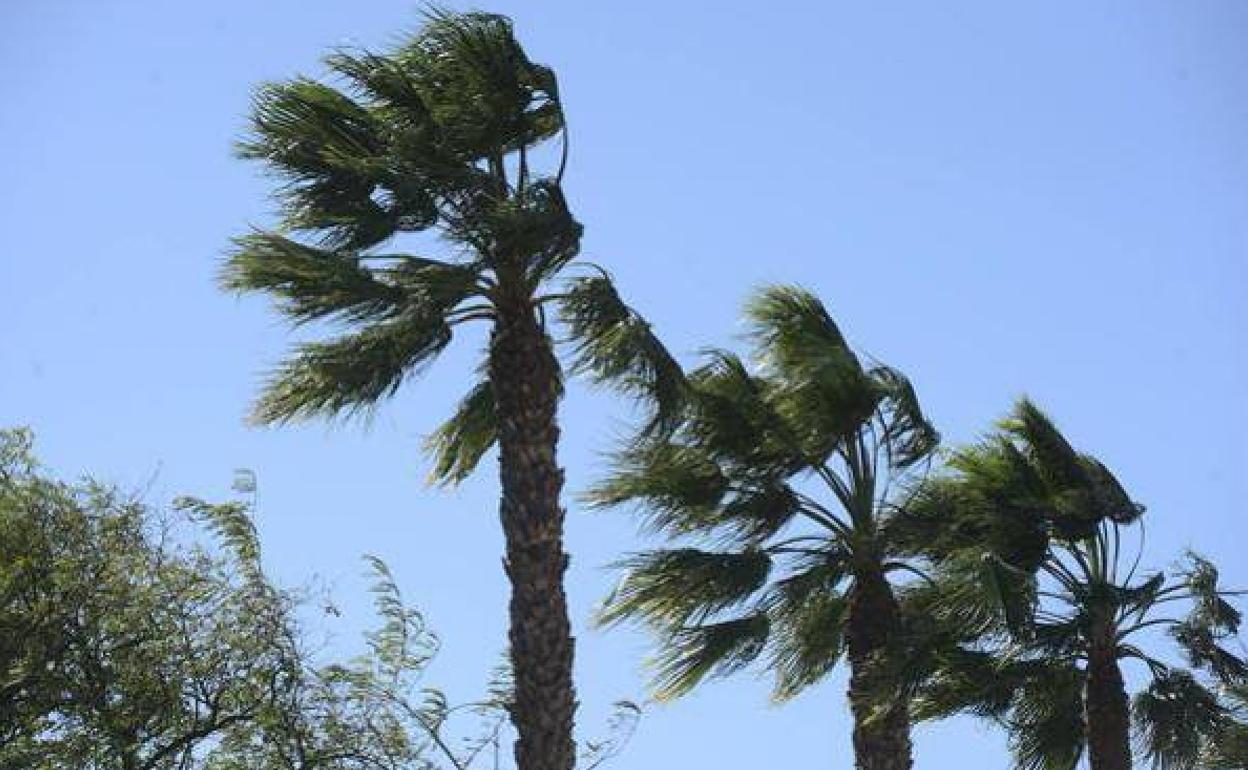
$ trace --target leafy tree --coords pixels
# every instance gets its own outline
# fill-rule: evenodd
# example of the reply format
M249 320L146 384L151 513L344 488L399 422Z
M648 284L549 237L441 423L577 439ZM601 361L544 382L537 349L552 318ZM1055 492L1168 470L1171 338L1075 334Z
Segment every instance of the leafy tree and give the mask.
M890 536L890 491L933 451L939 438L922 413L910 382L895 369L865 361L853 352L819 300L798 288L776 287L759 292L746 308L755 357L753 366L725 351L714 352L687 379L685 404L674 432L644 432L616 456L612 472L588 496L598 506L636 505L653 529L688 543L643 553L625 562L626 574L605 605L601 621L642 620L658 631L657 686L661 698L682 695L709 674L726 675L760 658L777 674L776 697L788 698L823 678L845 654L850 666L849 698L853 713L856 765L873 770L910 767L910 722L905 703L891 702L879 710L879 689L888 687L887 662L905 635L892 581L897 573L916 569L902 558Z
M368 558L380 628L368 635L364 653L343 663L312 651L297 616L304 598L271 584L261 568L259 543L247 504L178 499L176 517L167 517L135 498L96 482L65 483L47 474L34 460L29 431L4 431L0 433L0 768L55 770L468 770L484 766L497 743L513 699L510 677L503 668L483 701L455 706L421 680L439 645L420 613L405 603L385 563ZM582 759L587 770L615 757L631 734L640 712L632 703L619 702L607 737L588 743ZM178 525L191 522L208 527L216 543L187 539ZM451 715L471 711L479 723L468 731L451 724Z
M242 157L263 161L283 182L277 193L284 213L281 232L258 231L241 238L224 272L223 285L231 290L268 293L294 325L321 321L339 327L341 335L303 344L275 373L254 411L257 421L268 423L366 413L442 353L461 324L483 321L491 332L479 377L450 421L431 438L436 478L453 484L466 477L495 443L500 452L501 516L506 545L505 569L511 584L510 651L515 677L516 757L521 770L567 770L574 764L572 646L563 581L568 559L563 549L562 471L557 463L557 408L563 380L550 335L548 309L555 306L573 344L574 368L665 402L674 394L676 366L640 318L621 301L605 274L587 274L552 287L576 263L582 228L569 211L561 186L568 145L564 111L553 70L529 61L506 18L490 14L432 12L419 33L386 54L339 51L325 60L342 87L304 78L264 86L255 99L252 136L240 144ZM445 260L401 253L400 237L413 232L434 232L449 246ZM539 159L559 158L550 173L539 173ZM563 137L558 154L544 151L548 139Z
M284 653L277 640L288 608L287 597L260 588L238 573L233 562L197 548L176 549L150 508L112 488L94 482L66 483L47 475L34 460L28 431L0 432L0 767L162 770L182 767L225 731L254 719L278 696Z
M1248 666L1224 645L1236 633L1242 617L1218 582L1218 570L1208 561L1192 553L1172 572L1141 573L1144 508L1132 501L1114 475L1094 457L1078 452L1036 405L1023 399L994 436L952 454L948 473L924 481L909 501L903 527L913 547L938 562L934 584L915 590L909 600L932 618L947 637L972 642L960 646L932 645L933 655L914 657L914 671L924 671L914 714L926 718L966 711L1001 721L1008 727L1017 766L1028 770L1073 768L1086 751L1092 770L1128 770L1132 765L1131 725L1134 720L1138 750L1161 768L1192 768L1231 726L1233 717L1210 684L1243 687ZM1155 629L1166 628L1193 668L1209 675L1205 680L1158 657ZM1126 660L1142 662L1148 683L1130 704L1121 666Z

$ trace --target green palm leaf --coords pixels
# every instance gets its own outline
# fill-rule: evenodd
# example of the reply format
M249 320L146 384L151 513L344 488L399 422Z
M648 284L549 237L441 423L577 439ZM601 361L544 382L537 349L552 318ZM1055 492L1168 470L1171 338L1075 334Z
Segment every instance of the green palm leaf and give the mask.
M282 423L318 417L348 416L371 409L378 401L393 395L408 376L443 350L451 342L451 327L440 316L404 315L393 320L372 325L355 334L349 334L327 342L306 343L272 375L253 412L253 419L261 424Z
M772 558L759 549L740 552L709 552L691 548L647 551L627 559L620 565L628 570L623 580L605 602L597 618L600 624L612 624L628 619L640 619L660 627L681 627L691 622L698 623L717 613L741 604L762 588L772 567Z
M486 452L496 444L498 436L498 426L495 401L491 383L486 379L476 385L460 403L455 414L434 432L426 442L426 449L434 455L434 467L431 473L432 480L452 485L459 484L473 472Z
M740 618L679 629L667 639L655 661L655 696L660 700L668 700L685 694L709 675L726 676L739 670L756 659L764 649L768 633L768 616L764 613L758 613Z
M622 301L609 278L601 276L577 279L570 283L560 302L561 319L568 329L574 348L573 371L589 375L595 381L608 383L633 395L651 408L651 428L670 431L683 405L685 383L683 370L654 334L649 324Z

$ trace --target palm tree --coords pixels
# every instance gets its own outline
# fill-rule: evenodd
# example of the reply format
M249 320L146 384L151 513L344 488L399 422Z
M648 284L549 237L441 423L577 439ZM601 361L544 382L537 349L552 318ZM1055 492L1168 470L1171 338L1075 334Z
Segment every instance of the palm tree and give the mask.
M277 231L257 231L239 239L223 273L223 285L232 291L268 293L295 326L312 322L337 328L338 336L304 343L273 375L253 413L261 424L361 414L388 398L443 351L460 325L482 321L491 330L480 376L452 418L430 439L437 479L453 484L468 476L491 446L499 446L501 489L500 516L506 543L505 570L512 586L509 641L516 688L512 717L519 735L514 754L521 770L566 770L574 765L572 645L563 581L568 559L563 548L562 474L556 455L562 376L549 331L548 309L554 307L573 346L574 369L619 383L662 404L680 371L638 316L621 302L605 272L569 276L578 254L582 228L569 211L560 185L568 152L564 113L554 72L529 60L504 16L434 11L420 32L385 54L340 50L325 60L340 87L304 77L262 87L255 98L251 135L240 144L241 157L262 161L283 183L276 192L284 217ZM435 232L448 247L445 260L405 254L400 239L413 232ZM539 173L538 159L551 160L551 172ZM559 136L562 145L552 153L543 146Z
M886 660L902 639L899 609L890 580L894 573L914 568L899 558L888 534L890 486L930 454L938 436L922 414L910 382L895 369L865 362L853 352L819 299L797 288L776 287L760 291L747 307L756 368L727 352L712 352L706 364L688 374L684 409L674 431L646 431L615 457L611 473L588 494L598 506L637 505L655 530L691 543L642 553L624 562L627 572L601 612L604 624L633 618L651 625L659 634L656 685L659 697L681 696L706 676L728 674L760 658L776 673L776 697L786 699L823 678L845 653L851 670L849 698L854 717L853 739L857 768L891 770L911 767L910 723L905 704L893 701L879 710Z
M1218 572L1212 563L1190 552L1172 572L1142 573L1143 512L1104 464L1075 450L1049 419L1029 401L1023 399L995 436L952 454L949 473L925 480L909 501L901 527L914 548L935 561L934 584L915 590L908 600L926 611L948 638L962 638L961 646L933 645L931 655L910 662L923 681L913 710L918 718L941 717L963 710L1003 722L1009 729L1018 768L1072 769L1086 750L1092 770L1129 770L1132 765L1132 720L1142 752L1162 768L1195 768L1202 751L1228 728L1230 713L1209 686L1244 683L1248 666L1223 645L1238 630L1240 615L1218 584ZM1190 671L1157 658L1155 629L1167 628L1193 669L1208 673L1204 682ZM1141 662L1149 683L1130 703L1121 665L1128 661Z

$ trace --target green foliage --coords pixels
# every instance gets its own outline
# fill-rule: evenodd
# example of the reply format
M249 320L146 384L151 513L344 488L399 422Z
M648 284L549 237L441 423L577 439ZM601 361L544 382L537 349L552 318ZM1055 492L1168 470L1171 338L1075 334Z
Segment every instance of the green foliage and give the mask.
M628 572L608 600L600 617L602 623L611 623L630 618L636 618L661 627L700 623L713 613L741 604L764 585L772 566L772 558L764 551L746 551L738 553L718 553L686 549L653 551L635 556L620 564Z
M1197 767L1203 750L1222 728L1226 714L1216 695L1202 685L1187 672L1167 670L1154 677L1148 688L1136 695L1132 706L1136 722L1139 726L1139 744L1144 753L1153 759L1154 766L1160 770L1174 770Z
M332 341L306 343L275 372L254 414L261 423L357 413L394 394L405 378L435 358L451 340L451 327L467 320L491 317L504 277L566 263L578 250L580 227L570 216L556 182L531 178L524 152L560 131L563 122L552 72L525 58L507 19L495 15L432 13L421 32L386 54L337 52L326 62L346 83L346 90L302 78L263 87L256 96L251 136L240 144L241 156L262 161L287 183L279 190L285 228L319 238L320 245L308 245L271 231L240 237L222 275L222 285L231 291L268 293L292 322L333 321L349 330ZM433 228L465 248L451 261L368 251L399 233ZM517 178L509 181L504 156L518 152L521 159Z
M768 616L764 613L756 613L748 616L682 628L673 632L666 640L656 660L655 697L661 700L667 700L687 693L709 674L722 676L734 673L757 658L764 648L768 637Z
M422 680L440 645L421 614L406 603L391 571L379 558L366 556L378 625L365 636L363 654L341 661L313 653L297 615L303 607L299 594L276 587L264 574L256 529L247 505L178 498L172 518L111 487L92 482L66 483L46 473L35 460L29 431L0 431L0 767L57 770L469 770L494 762L512 699L510 670L501 668L482 700L456 705ZM586 742L584 767L596 767L618 755L636 727L641 709L625 700L617 703L604 737ZM473 726L458 721L456 714L473 714Z
M370 408L380 399L393 395L413 368L437 355L450 343L450 327L440 319L413 317L371 326L358 333L323 342L306 343L300 347L296 356L286 362L272 375L268 388L254 409L253 418L260 423L284 422L324 415L353 414Z
M221 286L232 291L266 291L273 295L281 312L297 324L326 319L338 319L357 323L392 315L404 302L403 290L384 273L378 273L364 266L359 257L344 252L314 248L273 233L257 232L235 239L236 250L221 277Z
M205 770L229 770L283 768L342 770L395 770L448 768L467 770L505 721L504 701L491 699L476 705L485 716L481 736L468 739L464 750L453 747L448 719L452 709L442 691L422 685L423 673L438 650L438 641L419 612L405 604L388 566L378 558L366 557L378 627L366 635L366 653L345 662L320 663L302 651L290 659L281 699L252 722L229 731L205 760Z
M1136 696L1133 714L1139 749L1161 769L1191 768L1230 726L1216 695L1190 673L1171 667L1142 645L1157 646L1148 629L1167 627L1192 666L1225 686L1248 679L1248 666L1223 643L1237 632L1241 616L1218 583L1218 572L1210 562L1192 553L1176 571L1141 574L1143 507L1133 502L1111 472L1095 458L1077 451L1044 413L1025 399L992 437L952 454L948 473L924 480L909 496L904 513L894 521L899 542L932 561L934 582L908 596L935 625L940 647L910 679L920 681L917 714L928 719L968 710L1003 721L1011 731L1017 765L1024 768L1071 768L1081 754L1086 732L1098 727L1064 718L1081 707L1089 660L1095 655L1118 661L1139 660L1146 665L1148 688ZM1002 697L1004 683L1035 698ZM1054 693L1054 666L1062 669L1063 694ZM961 670L979 655L995 664ZM1131 532L1137 532L1135 552L1128 547Z
M553 72L528 60L515 38L510 21L494 14L431 14L421 32L386 54L339 51L326 62L347 83L347 93L305 78L263 87L255 99L251 136L238 145L241 156L264 161L287 184L279 191L287 228L315 233L333 248L366 249L400 232L439 226L452 238L475 245L492 233L497 176L503 155L539 144L562 129L562 114Z
M450 484L459 484L474 471L482 457L498 440L498 426L492 385L487 379L476 384L460 403L455 414L426 440L426 447L433 455L435 460L431 479Z
M777 586L778 603L772 614L773 656L770 662L776 673L774 697L778 700L788 700L824 678L838 662L844 649L844 637L849 603L844 596L828 590L827 586L837 584L840 577L818 566L808 571L786 579Z
M635 396L652 409L651 427L656 430L670 431L678 418L685 390L684 372L653 333L649 324L622 301L610 279L605 275L598 277L579 278L571 282L560 303L561 319L567 327L574 345L574 371L589 374L595 381L609 383Z
M178 545L169 526L142 502L95 482L65 483L45 473L30 454L30 434L18 431L0 435L0 766L122 768L126 770L167 770L183 766L227 731L252 720L276 703L288 650L283 632L289 619L290 598L277 590L256 590L245 575L252 566L254 541L239 509L227 506L213 509L236 551L227 558L202 547Z
M562 166L545 176L532 166L530 153L565 130L555 73L527 58L505 16L433 11L418 32L385 52L339 50L325 60L337 80L333 84L304 78L265 85L255 94L250 135L238 144L241 157L259 161L280 180L281 232L257 231L238 238L221 274L221 285L229 291L266 294L293 324L328 323L337 335L302 343L273 371L252 415L258 423L279 423L321 417L366 415L449 346L455 326L472 320L494 321L501 308L544 316L544 304L556 301L573 346L576 370L661 403L659 422L669 421L681 388L681 370L637 313L622 302L607 276L572 279L563 293L547 288L579 254L582 227L572 217L560 186ZM465 479L495 440L497 417L489 383L483 381L427 443L435 458L432 478L451 485ZM447 260L376 250L402 233L433 230L455 247Z
M1224 714L1222 727L1202 748L1201 762L1203 766L1220 770L1239 770L1248 764L1248 684L1240 683L1222 688Z
M884 366L864 367L818 299L794 287L773 287L759 291L747 307L753 363L725 351L710 351L704 363L678 379L675 419L658 430L649 424L614 455L610 472L587 492L586 499L596 507L634 506L651 529L675 539L691 539L694 545L651 552L621 563L627 573L600 613L601 621L643 620L658 633L656 689L666 697L681 695L706 676L725 675L757 660L776 674L776 698L787 699L825 677L844 652L851 595L858 580L918 566L908 562L892 530L893 504L888 493L934 450L937 435L921 412L911 384L897 371ZM648 398L654 415L669 414L644 375L636 392Z
M1038 670L1023 680L1013 700L1009 723L1011 747L1019 770L1069 770L1074 767L1085 749L1082 695L1082 678L1079 672L1070 667L1049 666Z

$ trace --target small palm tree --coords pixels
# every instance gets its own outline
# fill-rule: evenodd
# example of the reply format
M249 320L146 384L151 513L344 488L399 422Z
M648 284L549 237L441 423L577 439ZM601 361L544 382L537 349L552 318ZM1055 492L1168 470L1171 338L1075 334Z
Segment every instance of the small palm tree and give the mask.
M901 639L901 618L889 577L913 566L900 559L887 531L890 486L933 451L938 436L923 416L909 381L893 368L865 364L852 350L819 300L801 289L778 287L760 291L747 308L756 369L726 351L711 353L708 362L688 375L684 410L673 432L645 432L616 456L612 473L588 495L597 506L637 505L654 529L691 544L645 552L625 562L627 572L601 613L603 623L641 619L659 632L656 688L661 698L682 695L709 674L726 675L762 657L777 676L776 697L786 699L823 678L845 654L851 669L849 697L855 721L853 738L857 767L872 770L910 768L910 725L905 703L892 702L879 711L885 660Z
M1213 691L1190 671L1160 660L1153 649L1159 640L1148 629L1167 628L1193 668L1207 672L1216 684L1244 683L1248 666L1223 645L1239 627L1240 615L1218 586L1218 572L1210 562L1191 553L1173 572L1142 574L1143 508L1132 501L1112 473L1093 457L1076 451L1040 409L1024 399L992 438L952 454L949 474L927 479L907 504L906 539L935 562L933 585L918 589L908 598L950 635L971 643L954 648L936 645L924 661L910 661L917 672L927 665L914 714L925 719L965 710L1006 723L1018 767L1030 770L1072 769L1086 750L1092 770L1130 770L1132 718L1141 752L1162 768L1195 768L1201 754L1228 727L1230 715ZM1130 706L1121 664L1133 660L1142 663L1149 682ZM1129 548L1132 532L1138 534L1136 549Z
M386 54L340 51L325 60L340 87L305 78L264 86L255 98L252 135L240 144L241 156L261 161L284 182L277 193L284 215L279 231L258 231L239 239L224 271L223 286L234 291L268 293L295 325L316 322L337 327L340 336L305 343L275 372L254 412L261 423L366 413L439 355L464 323L482 322L491 330L479 378L452 419L431 438L436 478L454 484L469 475L492 445L500 448L501 516L506 545L505 569L511 583L510 648L515 678L516 759L521 770L567 770L574 765L572 644L562 580L568 561L563 549L562 471L557 463L557 408L563 380L548 326L548 309L555 307L573 344L574 368L648 394L651 403L663 403L680 373L643 321L621 302L606 274L568 275L578 255L582 228L569 211L560 185L567 152L565 116L554 72L527 59L506 17L432 12L419 33ZM404 233L435 232L448 247L445 260L402 253ZM549 141L562 136L558 152L535 152ZM550 159L552 171L539 174L537 158Z

